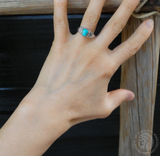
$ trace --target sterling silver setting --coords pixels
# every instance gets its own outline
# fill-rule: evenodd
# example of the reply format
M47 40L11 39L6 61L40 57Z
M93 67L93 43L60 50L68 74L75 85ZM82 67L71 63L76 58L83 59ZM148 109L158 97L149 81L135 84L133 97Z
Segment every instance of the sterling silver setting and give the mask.
M79 27L78 30L79 33L83 35L82 36L86 37L89 38L94 38L95 37L94 33L93 33L89 30L83 27ZM84 29L85 30L89 31L88 32L85 36L83 34Z

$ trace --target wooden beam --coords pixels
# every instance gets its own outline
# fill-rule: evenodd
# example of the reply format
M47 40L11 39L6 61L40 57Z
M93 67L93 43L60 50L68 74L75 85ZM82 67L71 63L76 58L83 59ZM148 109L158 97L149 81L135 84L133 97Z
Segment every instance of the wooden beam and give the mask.
M53 14L53 0L0 0L0 15L7 15L24 14ZM86 9L89 3L89 0L69 0L68 3L68 12L71 13L83 13ZM105 11L111 12L115 11L122 1L123 0L108 0L105 5L104 10Z
M13 15L30 14L53 14L53 0L0 0L0 15ZM84 13L88 5L90 0L68 0L68 13ZM122 0L106 0L106 2L104 6L103 12L111 13L115 12L122 2ZM152 5L148 2L143 8L142 11L147 11L160 10L160 2L153 4Z
M145 138L140 138L145 140L137 139L135 143L134 142L136 136L139 132L146 131L152 132L153 127L153 123L155 103L156 92L157 80L158 71L159 57L159 51L160 31L159 27L160 23L160 18L157 16L152 16L148 17L154 20L155 24L155 28L150 37L147 41L141 48L137 54L127 61L122 65L121 78L121 88L129 89L135 93L135 97L134 101L130 102L125 102L121 105L120 112L120 133L119 152L119 156L125 156L123 155L132 156L142 156L150 149L147 149L147 145L151 145L152 136L146 133L142 133L142 137L147 137ZM133 33L138 27L145 19L136 19L131 17L128 23L122 33L122 41L126 41ZM141 150L139 144L144 145ZM144 155L150 156L150 152ZM136 146L139 150L139 152L135 147ZM154 144L155 147L155 141Z

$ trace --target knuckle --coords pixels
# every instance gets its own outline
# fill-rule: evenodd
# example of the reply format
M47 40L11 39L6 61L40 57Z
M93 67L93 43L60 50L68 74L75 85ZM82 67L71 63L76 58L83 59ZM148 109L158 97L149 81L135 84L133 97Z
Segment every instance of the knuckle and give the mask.
M137 42L130 42L125 45L125 49L129 54L134 55L135 55L135 53L139 50L139 46Z
M64 18L60 17L55 17L54 20L55 25L57 25L61 27L65 27L65 23Z
M119 34L123 29L125 25L121 22L117 20L115 20L110 24L110 28L114 33Z
M111 68L114 73L117 67L117 63L116 62L112 60L111 62L110 60L110 68Z
M117 69L117 65L118 66L116 62L112 60L111 62L111 60L106 62L108 62L107 65L107 69L106 67L107 71L105 74L107 77L112 77ZM109 70L108 71L108 69L109 69Z
M64 7L65 4L65 0L54 0L54 4L58 7Z
M128 9L133 10L135 9L137 5L138 5L137 0L131 1L133 0L127 0L125 4Z
M124 91L122 92L121 93L121 100L125 100L126 99L126 95Z
M92 13L87 13L85 19L86 22L90 25L96 25L98 21L99 17L99 15Z
M141 31L142 32L138 32L139 36L139 38L141 41L145 41L147 38L147 34L146 33Z

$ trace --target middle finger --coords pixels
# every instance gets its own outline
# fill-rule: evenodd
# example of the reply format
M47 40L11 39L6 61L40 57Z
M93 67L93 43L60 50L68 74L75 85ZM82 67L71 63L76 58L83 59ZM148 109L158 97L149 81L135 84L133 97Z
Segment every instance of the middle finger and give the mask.
M108 47L110 44L118 35L123 29L125 26L131 15L137 6L139 4L140 0L123 0L122 4L120 6L116 12L105 26L102 31L97 38L97 42L101 44L101 46L106 47Z

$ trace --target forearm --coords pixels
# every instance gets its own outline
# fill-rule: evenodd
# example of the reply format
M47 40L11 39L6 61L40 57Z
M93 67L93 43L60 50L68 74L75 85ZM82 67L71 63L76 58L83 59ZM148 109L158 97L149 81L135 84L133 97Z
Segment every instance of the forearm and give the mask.
M37 104L25 101L26 102L23 101L16 110L0 131L0 155L3 156L41 156L50 146L54 141L68 129L67 124L63 122L62 118L57 119L57 117L60 117L55 110L55 113L53 110L53 114L55 114L55 119L46 120L44 120L46 115L46 114L39 112L38 111L36 107ZM52 123L48 123L51 121L52 120ZM51 126L49 125L52 124Z

